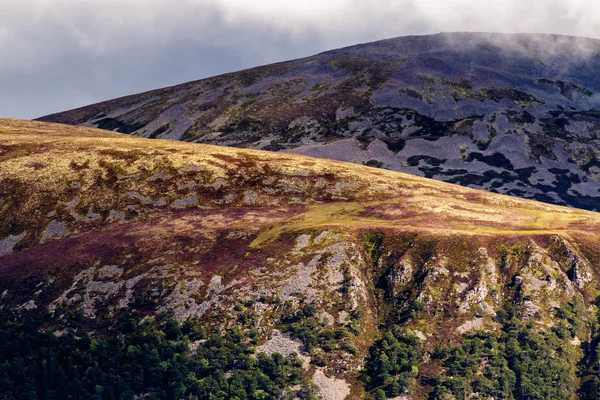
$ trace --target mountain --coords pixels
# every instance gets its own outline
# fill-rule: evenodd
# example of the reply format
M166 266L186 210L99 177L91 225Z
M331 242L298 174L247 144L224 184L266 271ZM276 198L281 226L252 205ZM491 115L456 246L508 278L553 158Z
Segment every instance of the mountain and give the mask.
M600 209L600 66L600 40L566 36L522 34L445 33L436 35L403 37L334 50L303 59L269 65L121 98L40 118L45 121L97 127L138 136L296 153L353 162L414 174L461 185L590 210Z
M598 280L600 272L600 214L497 194L391 171L300 155L139 138L103 130L48 123L1 119L0 130L0 391L10 398L54 398L109 399L160 398L233 399L320 398L330 400L373 398L420 399L490 398L549 399L593 399L600 394L598 372Z

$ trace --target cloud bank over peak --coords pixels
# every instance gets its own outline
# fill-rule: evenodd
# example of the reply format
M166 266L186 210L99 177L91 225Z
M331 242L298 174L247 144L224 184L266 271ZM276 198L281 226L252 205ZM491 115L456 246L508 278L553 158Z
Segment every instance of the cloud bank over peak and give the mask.
M0 116L30 118L115 97L263 64L306 56L329 49L391 37L454 31L537 32L597 37L600 24L600 3L582 0L534 0L527 2L516 0L499 1L483 0L409 0L368 2L348 0L282 2L274 0L249 1L240 0L21 0L3 0L0 15L0 98Z

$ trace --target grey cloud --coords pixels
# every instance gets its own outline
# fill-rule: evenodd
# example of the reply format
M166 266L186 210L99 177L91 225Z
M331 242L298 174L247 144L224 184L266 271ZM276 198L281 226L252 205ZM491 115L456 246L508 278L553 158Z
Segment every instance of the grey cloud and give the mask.
M344 0L283 2L275 0L248 1L241 0L2 0L0 25L0 116L31 118L107 99L272 62L310 55L328 49L402 35L434 33L442 31L548 32L595 37L600 15L600 3L578 0L510 0L501 2L488 0L426 0L372 1Z
M552 62L552 58L563 57L569 57L570 60L577 61L582 61L596 56L600 56L600 40L590 40L584 37L578 36L549 35L545 34L511 34L501 35L490 33L476 33L478 34L460 35L462 34L445 36L445 46L464 48L471 48L480 45L482 40L490 45L507 50L525 55L531 55L543 62Z

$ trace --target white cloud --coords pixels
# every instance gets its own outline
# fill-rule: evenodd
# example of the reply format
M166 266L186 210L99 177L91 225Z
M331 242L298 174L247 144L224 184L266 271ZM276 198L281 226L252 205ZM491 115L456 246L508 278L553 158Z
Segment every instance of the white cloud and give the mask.
M481 0L298 0L290 2L272 0L0 0L0 115L23 117L31 117L104 99L256 65L309 55L328 49L402 35L458 31L533 32L569 34L594 37L600 35L600 2L588 0L507 0L503 1Z

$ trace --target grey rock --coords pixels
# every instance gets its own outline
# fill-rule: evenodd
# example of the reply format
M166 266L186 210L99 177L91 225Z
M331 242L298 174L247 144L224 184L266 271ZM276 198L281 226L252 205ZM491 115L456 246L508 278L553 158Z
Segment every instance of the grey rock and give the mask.
M172 139L212 144L297 153L381 167L490 191L591 210L600 209L600 77L600 40L557 35L521 34L444 33L437 35L402 37L334 50L306 58L183 84L93 105L40 118L47 121L102 127L104 122L122 132L145 137Z

